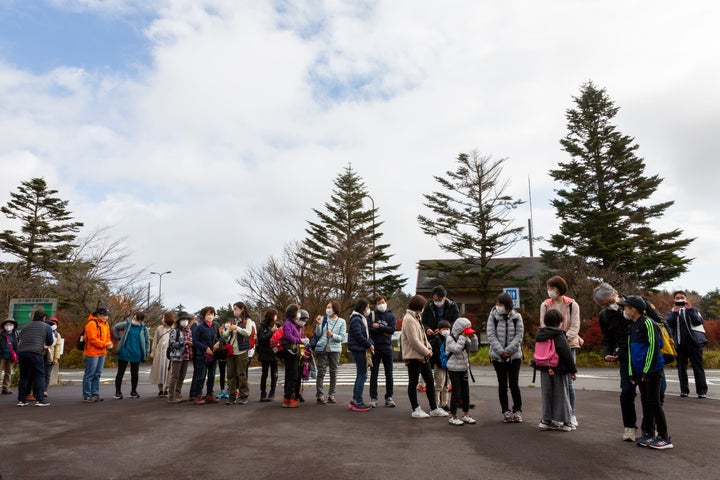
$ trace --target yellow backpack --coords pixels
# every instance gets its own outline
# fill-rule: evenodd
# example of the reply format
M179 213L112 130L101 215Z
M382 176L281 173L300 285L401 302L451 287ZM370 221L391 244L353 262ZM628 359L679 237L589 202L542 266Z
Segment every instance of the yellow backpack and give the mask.
M661 335L663 341L663 345L660 352L663 356L666 365L670 364L674 362L677 355L673 339L669 333L666 323L656 322Z

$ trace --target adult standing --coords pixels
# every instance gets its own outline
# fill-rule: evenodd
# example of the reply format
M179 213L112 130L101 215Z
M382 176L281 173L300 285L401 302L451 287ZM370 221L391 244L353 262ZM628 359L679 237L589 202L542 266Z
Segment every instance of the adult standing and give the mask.
M298 370L299 362L299 346L302 342L302 340L297 322L300 322L300 307L296 304L291 304L286 308L285 315L285 322L283 323L284 373L284 392L283 407L288 408L296 408L300 405L295 395L296 385L299 380Z
M215 373L217 366L217 361L214 356L214 352L219 348L218 333L214 323L216 312L213 306L206 306L200 312L199 322L195 324L192 331L193 345L193 374L190 394L195 406L207 403L219 403L214 394ZM206 383L206 396L202 398L203 384Z
M111 312L105 307L99 307L90 315L84 329L84 339L85 343L84 356L84 363L85 367L83 379L83 402L88 403L99 402L103 400L99 393L100 378L103 370L106 352L113 347L108 320Z
M3 321L1 325L0 336L0 372L3 376L2 381L2 395L9 395L13 393L10 389L13 367L18 359L17 351L18 347L18 334L17 330L18 323L14 318L10 317Z
M133 316L115 325L112 330L114 338L119 338L116 356L118 367L115 382L116 391L114 399L123 399L122 390L122 383L125 372L129 363L131 374L131 389L130 398L136 399L140 397L137 391L137 387L139 380L139 366L141 362L144 362L148 355L150 345L148 328L144 321L145 316L143 312L136 312Z
M184 382L188 367L193 355L193 345L191 329L189 323L194 316L186 312L182 311L178 314L178 319L168 335L168 343L167 356L171 365L169 377L169 396L168 403L176 404L186 401L182 396L182 386Z
M560 276L553 276L546 283L547 293L549 298L541 303L540 310L540 326L544 327L544 320L545 314L548 310L553 309L558 310L561 314L563 318L560 327L566 334L568 343L570 347L572 356L574 363L576 360L577 350L581 347L584 342L579 335L580 323L580 309L578 304L573 299L566 295L568 288L567 282ZM567 386L571 409L570 423L575 428L579 425L575 413L575 401L576 399L572 375L568 374L567 379Z
M259 360L261 364L261 374L260 385L261 393L260 402L271 402L274 398L278 376L278 359L274 352L270 346L270 340L274 332L278 330L277 323L278 311L273 308L269 308L264 312L263 319L258 328L258 334L257 352ZM270 374L270 389L268 393L267 386L268 374Z
M384 398L386 407L396 407L393 398L393 354L392 335L395 331L397 322L394 312L388 310L387 299L383 294L375 298L375 308L369 319L369 327L370 337L374 345L374 351L372 357L372 361L370 387L371 407L376 407L378 403L378 380L380 363L382 363L385 376L386 390Z
M688 359L692 365L696 391L698 398L707 398L708 387L703 362L703 349L707 342L703 325L704 321L698 309L692 305L684 291L677 291L673 293L675 305L666 315L667 323L672 332L674 342L677 353L678 374L681 392L680 397L687 397L690 391L687 371Z
M167 356L167 350L169 343L169 336L176 322L175 312L169 311L163 314L161 325L158 326L153 337L150 354L153 360L148 382L157 385L158 389L158 397L165 398L169 396L169 371L170 365Z
M48 323L51 327L53 338L53 343L47 350L45 358L45 387L44 396L47 397L48 393L47 391L50 384L53 371L59 363L60 358L64 352L64 340L58 331L58 320L55 316L48 319Z
M411 405L413 418L427 418L431 416L445 417L449 414L437 405L431 368L429 360L433 352L427 337L421 317L421 313L426 306L427 300L422 296L416 295L410 298L407 311L403 319L401 341L402 355L408 369L408 395ZM416 389L419 376L423 378L427 386L426 393L431 409L429 414L424 411L418 402Z
M225 343L231 346L232 350L227 357L227 367L229 394L226 404L247 404L249 395L249 388L247 379L248 351L250 347L249 337L252 333L252 329L248 322L249 317L245 304L237 301L233 306L234 318L220 328L220 333Z
M438 323L443 320L448 321L451 326L459 316L459 309L456 303L447 297L447 291L441 284L433 288L431 298L431 302L427 303L422 312L422 323L429 341L439 334ZM419 391L425 391L426 385L424 380L420 379L417 387ZM441 339L439 343L443 343L444 339Z
M348 349L352 354L356 367L356 378L354 384L352 401L351 399L349 406L352 410L361 412L368 411L371 407L363 403L363 397L364 385L367 378L368 363L367 360L367 354L373 355L374 350L374 346L373 342L370 338L367 318L370 314L369 301L363 298L356 303L355 309L351 314L349 319L348 344Z
M326 305L325 316L318 315L316 319L316 332L314 336L316 342L314 347L317 359L316 400L318 404L337 403L336 394L337 376L343 344L347 339L347 330L346 321L339 316L341 309L339 302L331 301ZM327 400L323 393L325 375L329 367L330 380Z
M497 298L495 307L491 310L487 323L487 337L489 344L489 355L495 369L498 382L498 394L504 423L522 423L522 400L519 385L519 375L522 359L522 343L524 332L523 318L514 308L512 299L508 293L502 293ZM514 405L511 412L508 403L508 384Z
M44 399L44 388L45 364L44 360L46 348L53 344L52 328L45 322L46 314L40 310L36 310L33 315L32 321L23 327L20 333L17 351L20 369L20 374L18 390L18 406L28 406L27 398L31 383L36 394L36 401L35 406L41 407L51 405Z

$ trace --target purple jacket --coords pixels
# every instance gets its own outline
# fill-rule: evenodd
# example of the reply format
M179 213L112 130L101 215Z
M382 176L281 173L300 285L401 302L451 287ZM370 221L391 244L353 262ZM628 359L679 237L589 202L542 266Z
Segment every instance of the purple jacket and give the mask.
M284 338L290 340L293 344L298 344L302 343L301 335L300 334L299 329L294 320L295 319L287 318L283 325L284 334Z

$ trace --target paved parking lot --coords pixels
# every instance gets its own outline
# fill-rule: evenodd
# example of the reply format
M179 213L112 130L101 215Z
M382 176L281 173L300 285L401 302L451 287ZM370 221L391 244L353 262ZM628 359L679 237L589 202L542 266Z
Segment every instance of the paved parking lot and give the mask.
M324 477L343 479L506 478L535 479L699 478L720 479L716 455L720 416L720 402L715 399L679 398L670 381L665 407L675 449L663 451L648 450L620 440L622 430L617 391L578 388L577 399L578 431L567 433L538 431L540 389L523 385L524 424L501 424L493 371L487 368L474 368L478 382L470 389L477 425L449 426L446 418L412 419L405 386L396 389L397 408L378 408L366 413L351 412L344 404L330 405L303 404L297 409L282 409L278 403L258 403L257 385L252 388L251 402L246 406L170 404L157 397L154 385L141 384L141 399L112 400L113 385L103 385L104 403L82 404L78 384L50 388L51 408L15 407L15 396L0 397L0 479L141 479L156 478L201 479L299 479ZM338 397L342 402L350 399L351 387L341 386ZM611 383L614 370L602 370L599 381ZM708 375L717 386L718 371L711 371ZM716 386L711 386L710 395L720 394ZM421 405L428 406L422 394Z

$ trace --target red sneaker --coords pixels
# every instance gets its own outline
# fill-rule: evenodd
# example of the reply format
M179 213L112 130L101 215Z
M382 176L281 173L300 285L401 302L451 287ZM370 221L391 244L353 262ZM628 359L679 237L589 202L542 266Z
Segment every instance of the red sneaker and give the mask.
M426 386L422 385L418 385L417 388L418 391L422 392L426 392Z
M299 403L298 400L293 398L294 399L290 399L289 402L288 407L291 408L297 408L299 407Z

